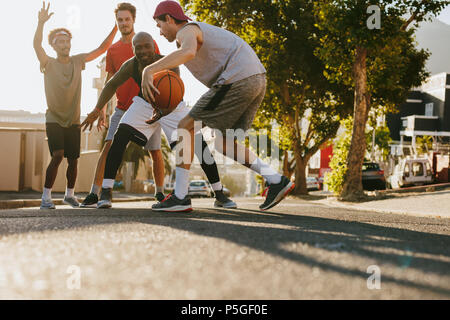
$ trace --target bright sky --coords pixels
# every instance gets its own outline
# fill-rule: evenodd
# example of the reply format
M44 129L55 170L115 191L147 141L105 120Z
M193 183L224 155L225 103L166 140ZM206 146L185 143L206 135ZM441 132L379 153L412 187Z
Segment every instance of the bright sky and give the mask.
M4 14L0 20L0 30L2 30L3 49L0 53L0 69L3 75L0 79L0 110L26 110L34 113L46 111L43 76L39 70L39 64L34 51L32 43L37 23L37 15L42 5L42 0L28 0L26 1L9 1L3 4L3 10ZM45 25L43 46L49 56L55 56L55 52L47 43L47 36L49 31L58 27L65 27L71 30L73 34L71 54L75 54L88 52L98 47L109 33L114 24L114 9L117 3L122 1L112 0L52 0L50 7L50 11L55 13ZM163 54L168 54L176 48L174 43L170 44L165 38L159 35L159 31L152 17L155 7L162 0L128 0L137 7L137 20L135 26L135 31L145 31L152 34ZM83 80L81 110L82 115L86 114L95 106L97 98L97 92L93 87L93 78L99 77L99 70L97 66L102 57L85 65L86 69L83 73ZM186 88L185 100L192 105L207 89L201 84L183 67L181 71ZM450 25L450 7L446 7L439 19ZM120 38L120 32L117 33L115 41Z
M38 12L42 6L42 0L27 0L25 1L7 1L3 6L4 14L0 20L0 28L2 35L3 43L0 55L0 70L3 75L0 80L0 110L26 110L34 113L46 111L43 74L39 72L39 63L33 48L33 39L37 24ZM44 32L43 46L46 52L50 56L56 57L56 53L48 44L47 37L50 30L59 27L67 27L73 34L71 54L85 53L97 48L110 32L114 25L114 10L117 4L126 0L52 0L50 4L50 11L55 13L45 25ZM127 0L137 7L137 17L134 31L145 31L150 33L154 38L163 54L167 54L176 49L175 44L169 42L161 36L155 22L152 17L156 6L162 0ZM86 69L83 73L83 81L81 105L81 115L88 114L94 107L97 100L97 90L93 88L93 78L99 77L99 70L97 66L101 60L102 56L86 64ZM182 66L181 74L186 86L185 100L192 105L207 89L191 75L189 71ZM118 31L114 42L121 38Z

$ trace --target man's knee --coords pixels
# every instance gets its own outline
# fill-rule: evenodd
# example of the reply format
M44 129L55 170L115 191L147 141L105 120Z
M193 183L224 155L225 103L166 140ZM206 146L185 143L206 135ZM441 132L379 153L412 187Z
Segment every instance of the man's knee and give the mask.
M60 163L63 160L64 156L64 150L57 150L52 153L52 162L56 163Z

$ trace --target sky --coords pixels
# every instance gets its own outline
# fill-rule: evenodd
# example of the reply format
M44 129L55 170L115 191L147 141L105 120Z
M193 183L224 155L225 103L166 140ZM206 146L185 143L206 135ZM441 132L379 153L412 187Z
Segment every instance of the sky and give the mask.
M19 1L8 1L3 4L3 14L0 20L0 28L3 42L0 54L0 68L2 76L0 78L0 110L23 110L35 113L44 113L46 109L43 74L39 72L39 64L33 48L33 39L37 24L37 16L42 4L42 0L23 0ZM52 0L50 4L50 11L55 13L45 25L43 46L48 55L56 57L54 50L49 46L46 39L50 30L59 27L67 27L73 34L71 54L87 53L98 47L110 32L115 22L114 9L118 3L124 1L110 0ZM165 38L161 36L152 15L157 5L162 0L127 0L137 7L137 15L135 30L149 32L154 38L163 54L168 54L176 49L175 43L169 43ZM97 90L93 88L93 79L99 76L98 64L101 60L102 56L86 65L86 69L83 73L83 80L81 106L81 114L85 115L94 108L97 100ZM194 104L202 94L208 89L195 79L186 68L181 67L181 75L184 81L186 90L185 99L190 105ZM450 7L447 7L438 18L445 23L450 24ZM117 32L115 41L119 40L121 32Z

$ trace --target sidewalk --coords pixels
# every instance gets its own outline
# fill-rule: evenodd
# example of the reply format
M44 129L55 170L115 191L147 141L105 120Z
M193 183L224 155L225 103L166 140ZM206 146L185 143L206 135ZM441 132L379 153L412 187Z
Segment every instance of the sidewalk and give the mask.
M40 192L30 191L24 192L0 192L0 209L13 209L31 207L39 207L41 202L41 198L42 194ZM128 202L147 201L151 201L155 199L153 194L132 194L113 191L113 202ZM53 201L55 205L63 205L64 193L52 193ZM87 195L87 193L75 193L79 201L82 202Z
M446 218L450 218L450 189L440 190L442 191L428 192L404 193L395 193L391 192L382 199L358 203L354 203L338 201L335 197L329 197L325 199L314 202L323 204L328 206L381 213L396 214L402 214L425 217Z

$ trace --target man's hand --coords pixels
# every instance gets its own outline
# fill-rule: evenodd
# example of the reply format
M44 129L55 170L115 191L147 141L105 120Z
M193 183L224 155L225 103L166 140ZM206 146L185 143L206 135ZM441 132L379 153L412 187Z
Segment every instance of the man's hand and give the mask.
M162 118L164 116L161 110L154 108L154 112L152 118L146 121L146 123L150 125L156 122Z
M43 6L39 12L38 15L38 21L43 24L49 20L50 18L54 13L50 13L49 15L49 10L50 4L49 2L47 8L45 8L45 1L43 1Z
M146 67L143 71L142 82L141 86L142 88L142 92L145 99L149 102L154 105L155 104L155 100L153 92L157 93L155 94L160 94L160 93L156 88L153 83L153 75L148 67Z
M86 132L87 127L89 127L89 131L91 131L94 122L99 116L101 111L96 108L94 108L94 110L90 113L89 113L87 117L80 126L84 132L85 130ZM83 127L84 125L84 129Z
M97 123L97 130L100 131L104 128L107 128L106 123L106 108L101 111L103 112L100 112Z

